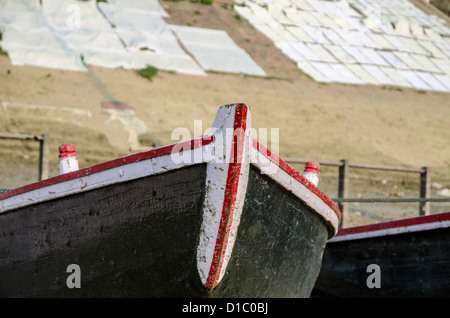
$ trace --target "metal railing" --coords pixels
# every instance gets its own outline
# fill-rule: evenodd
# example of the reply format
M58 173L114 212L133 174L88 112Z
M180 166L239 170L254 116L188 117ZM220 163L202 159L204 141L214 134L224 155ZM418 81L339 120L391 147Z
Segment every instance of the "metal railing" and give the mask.
M384 202L419 202L419 215L430 215L430 202L450 202L450 198L434 198L430 197L431 193L431 168L429 167L414 168L376 165L356 163L351 162L346 159L338 161L318 161L321 166L331 166L338 167L338 198L333 199L337 204L342 214L341 227L342 228L344 224L344 217L348 211L348 203L353 202L369 203ZM373 198L348 198L349 188L349 168L390 171L409 173L416 173L420 175L420 197L410 198L403 197ZM286 162L290 164L303 164L310 160L294 158L286 158Z
M39 149L39 181L49 178L49 135L47 134L40 135L22 134L4 133L0 133L0 139L10 139L23 140L38 141L40 146Z

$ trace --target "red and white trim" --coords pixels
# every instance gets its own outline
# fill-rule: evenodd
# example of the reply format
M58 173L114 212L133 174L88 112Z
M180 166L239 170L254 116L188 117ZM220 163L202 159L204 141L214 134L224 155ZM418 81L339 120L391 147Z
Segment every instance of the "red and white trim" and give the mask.
M272 152L263 145L255 140L253 140L253 145L251 153L251 162L256 166L264 173L288 190L304 202L323 218L330 226L331 229L329 237L334 236L338 230L338 228L341 218L341 214L338 206L312 183L304 177L297 171L278 156Z
M203 217L200 233L200 239L197 251L197 269L202 282L208 288L212 289L220 282L226 270L235 241L246 194L250 164L256 165L260 170L306 203L330 225L330 237L336 233L340 219L340 213L337 205L299 173L261 144L250 138L251 116L249 108L244 104L234 104L220 107L209 135L139 153L87 168L65 174L0 194L0 213L4 213L18 208L66 196L91 190L112 184L123 182L161 173L195 164L206 163L205 200L203 206Z
M244 104L222 106L219 110L212 128L215 142L215 159L210 162L207 167L206 189L203 219L200 234L200 241L197 253L197 265L200 277L206 287L212 289L219 283L225 272L234 244L245 198L249 169L249 140L251 116L248 107Z
M118 183L165 172L169 170L177 169L192 164L188 161L184 161L180 162L172 160L175 147L177 151L192 151L195 157L203 157L203 147L209 144L214 140L209 136L205 137L201 137L175 144L153 149L149 151L135 154L69 173L60 175L52 178L28 185L0 194L0 213L42 202L94 189L112 184Z
M328 241L330 243L343 241L363 239L391 235L414 232L424 231L442 228L446 228L450 227L450 212L443 213L392 221L378 223L362 226L340 229L335 237Z

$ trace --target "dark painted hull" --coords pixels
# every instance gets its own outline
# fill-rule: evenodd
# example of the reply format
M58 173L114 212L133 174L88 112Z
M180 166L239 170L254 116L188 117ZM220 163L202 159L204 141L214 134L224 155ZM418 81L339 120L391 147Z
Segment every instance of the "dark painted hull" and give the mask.
M323 251L328 235L328 230L324 222L299 200L254 168L251 168L249 185L234 250L223 281L213 290L207 289L199 280L196 262L197 250L202 213L201 206L204 194L205 164L200 164L159 175L143 178L41 203L9 212L0 217L1 238L0 243L0 297L309 297L319 270ZM69 264L79 264L81 275L81 288L68 288L66 281L71 273L65 272Z
M95 297L184 296L193 294L201 287L192 276L196 264L193 249L198 239L197 235L201 220L201 208L206 165L198 165L184 169L113 185L12 211L0 217L0 226L2 233L0 252L0 296L19 297ZM70 274L65 271L70 264L79 264L81 272L81 288L68 289L66 281Z
M313 296L324 297L374 297L383 298L450 297L450 227L419 231L338 242L328 243L324 253L322 267L313 292ZM369 264L375 264L379 266L379 275L380 288L368 287L367 280L373 283L375 278L373 269L368 269Z
M309 297L319 272L323 253L328 235L326 224L308 207L291 194L256 169L251 169L248 189L234 250L223 281L213 291L213 296L227 297Z
M326 241L336 234L340 218L339 208L329 198L280 158L250 137L250 111L244 103L222 106L213 125L212 134L117 159L109 162L64 174L0 194L0 297L309 297L318 274ZM233 135L226 133L232 128Z

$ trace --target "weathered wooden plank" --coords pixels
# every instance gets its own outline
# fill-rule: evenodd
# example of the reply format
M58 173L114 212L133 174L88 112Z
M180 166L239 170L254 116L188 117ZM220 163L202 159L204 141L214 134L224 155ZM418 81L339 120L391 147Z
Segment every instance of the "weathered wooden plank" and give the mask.
M328 235L328 229L323 220L293 195L274 182L267 176L262 174L255 168L251 168L247 194L235 245L224 279L214 291L214 295L220 297L309 297L320 269L322 255Z
M196 270L196 252L202 213L201 209L204 193L205 165L196 165L191 167L114 185L48 202L42 203L6 213L0 217L0 297L146 297L183 296L189 292L198 294L203 289ZM69 274L66 270L69 264L78 264L81 269L81 289L69 289L65 283Z
M313 294L322 297L378 297L382 298L405 297L450 297L450 273L448 269L450 265L450 227L433 230L414 232L332 243L328 243L324 253L321 273L317 280ZM380 271L380 288L369 288L367 283L370 273L366 270L370 264L378 264Z

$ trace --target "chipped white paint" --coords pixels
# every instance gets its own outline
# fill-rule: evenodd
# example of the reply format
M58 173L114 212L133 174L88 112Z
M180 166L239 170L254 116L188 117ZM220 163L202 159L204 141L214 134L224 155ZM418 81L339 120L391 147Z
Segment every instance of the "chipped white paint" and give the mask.
M303 201L317 213L337 231L339 221L335 210L311 189L279 166L278 157L271 159L265 154L253 147L253 141L250 137L251 129L251 114L246 105L238 104L220 107L209 135L201 138L212 142L208 144L199 144L192 149L188 147L189 141L153 149L149 152L134 155L117 159L111 162L78 171L75 175L63 175L32 185L26 189L21 189L15 194L0 200L0 213L46 201L88 191L110 185L161 173L200 163L206 163L205 198L203 205L203 216L200 232L199 244L197 248L197 269L202 282L207 288L213 288L222 280L231 256L236 237L245 200L250 164L254 164L264 173ZM238 142L242 140L242 145L237 147L237 154L232 155L234 127L246 130L238 130ZM235 155L240 159L240 165L230 161ZM230 169L240 169L239 175L234 175ZM201 141L194 137L191 141ZM237 113L240 118L235 118Z
M71 173L69 172L77 171L79 168L78 161L76 157L66 157L64 158L60 158L59 164L59 168L60 174Z
M336 234L338 229L339 221L338 217L335 211L315 193L308 188L305 184L294 178L288 173L279 167L279 165L264 154L258 150L252 147L251 152L251 162L256 166L264 173L295 195L322 217L332 226L334 232L332 236Z
M10 210L31 205L37 203L46 201L91 190L103 187L109 185L132 180L161 173L190 165L190 163L182 162L177 163L172 160L170 154L150 159L130 163L117 168L108 169L84 176L81 183L79 179L72 179L33 190L0 200L0 213L6 212ZM189 151L193 153L199 153L202 157L202 148L197 148Z
M247 123L241 167L241 173L239 177L235 182L239 181L237 194L235 199L234 212L232 216L231 227L226 243L226 247L224 255L214 255L218 236L224 233L219 233L221 220L224 206L224 200L231 200L225 196L228 175L230 166L231 148L234 128L236 105L231 106L222 106L219 110L212 126L211 132L214 136L214 160L209 163L207 167L206 186L205 201L203 207L203 219L200 234L200 240L197 252L197 265L199 274L202 281L206 286L208 279L215 281L217 278L211 278L210 275L218 276L216 283L220 282L227 266L235 240L236 235L245 198L249 169L249 151L250 111L248 111ZM217 263L217 257L219 257L219 263ZM214 282L213 285L208 287L214 287Z

